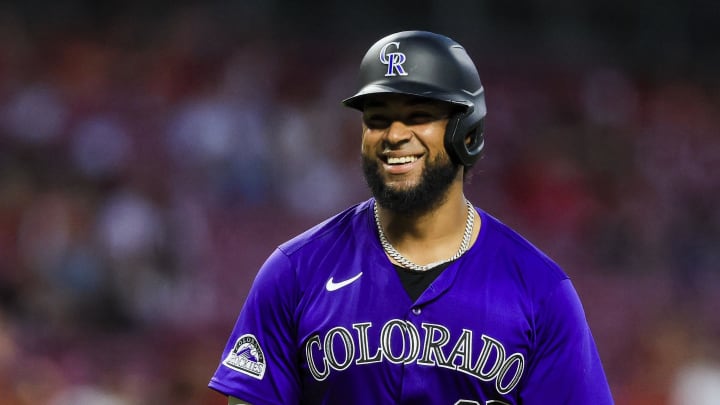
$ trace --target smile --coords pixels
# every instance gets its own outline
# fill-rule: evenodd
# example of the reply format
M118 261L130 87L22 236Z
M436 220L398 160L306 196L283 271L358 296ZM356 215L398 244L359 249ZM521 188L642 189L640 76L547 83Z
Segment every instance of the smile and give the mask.
M394 175L404 175L414 170L420 162L423 155L422 155L386 156L381 157L384 163L384 168L387 174Z
M414 162L419 159L418 158L417 156L405 156L401 157L388 157L386 162L390 165L394 165L405 164Z

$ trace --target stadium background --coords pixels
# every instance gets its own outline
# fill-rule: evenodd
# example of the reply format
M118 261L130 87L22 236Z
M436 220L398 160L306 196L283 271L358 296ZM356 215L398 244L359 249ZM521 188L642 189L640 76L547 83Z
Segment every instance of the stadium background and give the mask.
M720 196L720 6L711 1L512 1L435 0L351 3L320 0L311 4L286 0L247 2L29 1L0 5L0 397L2 404L222 404L222 398L205 387L255 272L275 244L367 195L358 165L358 115L340 107L339 100L352 93L357 65L367 46L386 33L413 28L436 30L463 42L478 65L488 94L487 155L478 165L467 191L474 202L519 230L556 259L574 279L585 306L618 404L719 404Z

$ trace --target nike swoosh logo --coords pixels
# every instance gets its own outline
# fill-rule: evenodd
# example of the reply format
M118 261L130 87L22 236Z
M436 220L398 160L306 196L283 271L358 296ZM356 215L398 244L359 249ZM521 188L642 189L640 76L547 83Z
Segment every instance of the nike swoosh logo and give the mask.
M334 282L332 277L327 281L326 286L326 290L332 292L344 287L352 283L357 280L361 277L363 273L361 272L349 279L338 282Z

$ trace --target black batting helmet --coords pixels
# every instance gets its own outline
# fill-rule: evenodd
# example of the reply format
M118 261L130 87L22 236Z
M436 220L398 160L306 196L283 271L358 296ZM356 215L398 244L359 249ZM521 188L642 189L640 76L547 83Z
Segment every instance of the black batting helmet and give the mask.
M484 90L475 65L463 47L448 37L425 31L405 31L386 36L374 44L365 55L360 66L359 90L355 95L342 101L343 105L363 111L364 99L367 95L386 93L397 93L427 98L450 103L459 107L459 112L449 119L445 136L445 146L449 154L458 163L468 167L473 165L479 158L484 147L483 122L486 112Z

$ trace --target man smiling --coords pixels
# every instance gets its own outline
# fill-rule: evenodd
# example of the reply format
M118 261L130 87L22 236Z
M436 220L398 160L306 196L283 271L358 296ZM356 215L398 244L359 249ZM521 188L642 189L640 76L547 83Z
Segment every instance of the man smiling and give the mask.
M444 148L444 133L452 109L447 104L403 95L386 95L367 98L363 112L363 133L362 154L363 172L375 198L382 207L407 214L418 214L432 210L446 197L448 188L462 176L461 166L454 164Z
M229 396L229 404L582 404L612 404L609 387L580 301L567 275L550 258L493 216L474 206L464 195L464 176L481 156L484 146L485 92L474 64L463 47L445 36L423 31L406 31L387 36L371 46L360 64L360 89L343 103L362 112L362 169L373 196L279 246L260 269L209 386Z

